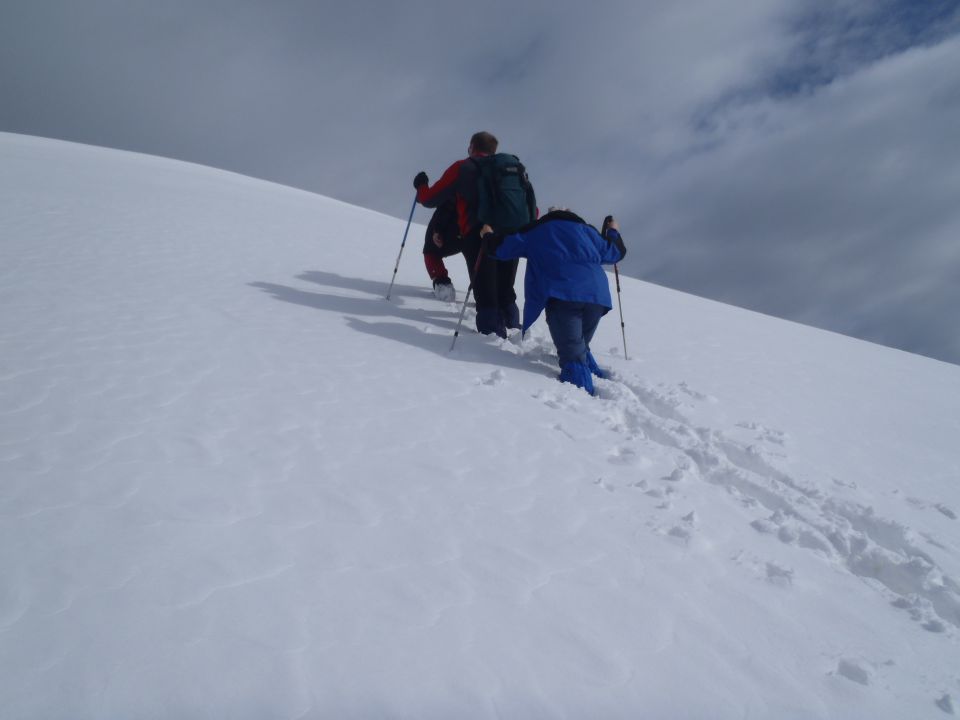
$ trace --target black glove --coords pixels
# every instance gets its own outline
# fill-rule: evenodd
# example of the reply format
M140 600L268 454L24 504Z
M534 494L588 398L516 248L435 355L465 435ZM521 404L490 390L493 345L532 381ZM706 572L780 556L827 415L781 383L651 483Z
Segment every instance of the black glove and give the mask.
M609 215L604 218L600 235L605 239L607 239L607 231L611 222L613 221L613 216Z
M504 240L500 235L494 232L490 232L480 236L481 238L482 250L485 255L494 256L497 250Z
M413 184L418 191L420 187L429 184L428 177L425 172L421 171L414 177Z
M609 215L605 217L602 227L601 235L604 239L611 243L617 248L621 255L620 260L623 260L626 254L626 248L622 237L618 229L609 227L613 220L612 216Z

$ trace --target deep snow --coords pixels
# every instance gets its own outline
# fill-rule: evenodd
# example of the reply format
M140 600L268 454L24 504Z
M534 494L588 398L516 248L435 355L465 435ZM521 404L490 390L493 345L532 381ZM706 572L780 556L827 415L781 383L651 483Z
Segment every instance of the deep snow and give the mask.
M599 399L556 381L555 358L542 319L522 343L464 333L448 353L458 306L433 299L419 253L423 226L412 228L391 302L383 299L406 222L277 185L182 162L0 133L0 707L4 718L635 717L664 718L942 718L958 712L960 691L960 368L622 278L629 360L623 358L616 310L602 322L593 351L614 377L598 383ZM461 259L450 258L457 289L467 286Z

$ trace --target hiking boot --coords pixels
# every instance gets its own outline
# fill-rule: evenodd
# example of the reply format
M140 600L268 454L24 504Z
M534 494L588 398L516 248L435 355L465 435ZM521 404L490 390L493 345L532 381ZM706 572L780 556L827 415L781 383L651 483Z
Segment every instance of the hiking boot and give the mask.
M602 379L606 378L608 375L607 371L602 370L597 363L590 350L586 351L586 364L591 373L595 376Z
M447 277L442 277L433 280L433 291L436 298L445 302L454 302L456 298L456 293L451 280Z
M591 372L585 364L575 361L570 362L563 366L559 378L560 382L569 382L583 389L593 397L595 393Z
M504 324L507 329L521 329L520 311L515 301L508 305L500 308L500 312L503 317Z
M478 332L485 335L494 334L502 338L506 338L506 329L501 315L498 308L492 307L478 307L476 317L476 325Z

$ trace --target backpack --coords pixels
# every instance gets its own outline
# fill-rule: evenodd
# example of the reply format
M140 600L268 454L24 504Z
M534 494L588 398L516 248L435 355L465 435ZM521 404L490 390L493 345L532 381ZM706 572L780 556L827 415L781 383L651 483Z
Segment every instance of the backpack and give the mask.
M497 232L503 233L512 232L533 221L536 215L536 202L534 192L525 168L516 156L502 153L487 157L471 158L476 166L478 175L478 187L477 218L480 225L488 224Z

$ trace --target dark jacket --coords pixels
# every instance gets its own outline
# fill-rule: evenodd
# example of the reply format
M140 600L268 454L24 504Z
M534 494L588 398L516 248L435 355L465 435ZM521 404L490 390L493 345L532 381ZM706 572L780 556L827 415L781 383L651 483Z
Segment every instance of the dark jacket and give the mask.
M525 280L525 299L523 317L523 331L527 330L538 318L550 298L575 302L591 302L611 310L612 306L608 277L600 265L617 263L626 255L626 249L617 230L609 229L606 238L577 215L568 211L554 211L517 232L493 243L495 257L502 260L524 257L528 259Z
M456 206L454 201L449 201L440 205L434 212L427 226L423 252L440 257L446 257L462 252L462 246L458 223ZM443 243L441 247L437 247L433 240L434 233L439 234Z
M455 200L457 209L457 217L461 235L465 237L476 227L477 197L477 188L478 174L476 164L465 158L452 164L432 186L424 185L417 190L417 201L428 208L435 208L447 201Z

